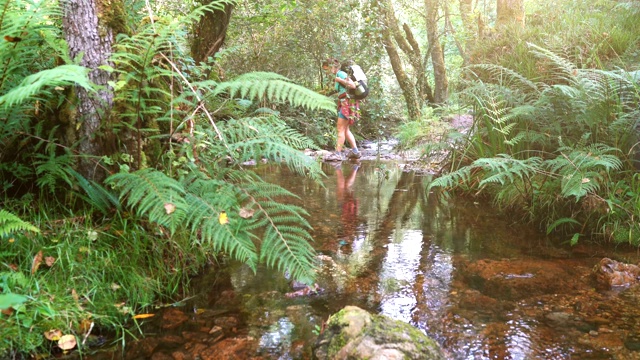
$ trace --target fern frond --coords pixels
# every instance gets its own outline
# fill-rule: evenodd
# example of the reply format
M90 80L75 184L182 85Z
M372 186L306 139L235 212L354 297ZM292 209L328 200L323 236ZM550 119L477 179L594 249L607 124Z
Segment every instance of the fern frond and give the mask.
M561 155L546 162L549 172L556 173L561 177L562 181L561 187L563 196L568 197L574 196L577 201L589 193L594 193L598 191L604 179L602 175L622 168L622 162L616 155L609 154L620 150L601 144L594 144L583 150L568 148L560 148Z
M275 116L255 118L243 118L239 120L229 120L219 126L228 146L234 152L227 154L241 163L250 160L266 159L285 164L294 171L300 174L305 174L318 181L323 175L320 165L299 150L316 147L312 141L288 126L285 122Z
M285 77L274 73L262 72L252 72L240 76L236 79L218 84L212 95L217 95L228 92L230 96L252 99L260 99L264 97L270 101L281 102L288 102L294 106L301 106L313 110L324 110L335 111L335 102L328 97L317 93L302 86L293 83Z
M490 79L501 86L520 90L525 94L530 94L534 95L540 92L538 85L524 76L511 69L495 64L476 64L468 66L466 70L473 72L474 68L490 74Z
M531 157L524 160L515 159L505 154L501 154L497 157L493 158L477 159L470 167L478 167L484 169L486 173L485 177L480 181L479 186L483 186L490 183L499 183L503 185L514 182L518 179L530 178L540 171L540 167L543 161L538 157Z
M169 228L173 232L181 225L185 217L188 205L184 198L185 194L183 186L177 181L154 169L143 169L132 173L122 172L112 175L105 180L105 183L113 185L116 190L120 192L120 200L126 199L128 205L134 209L138 216L146 216L150 221Z
M35 95L43 91L45 87L76 85L80 86L89 90L93 90L93 87L87 76L89 69L75 65L62 65L52 69L43 70L35 74L26 77L18 86L13 88L7 93L0 97L0 107L7 109L8 108L21 103L30 99Z
M4 237L14 233L22 231L30 231L38 233L41 231L38 228L29 223L24 221L17 216L5 210L0 209L0 237Z
M550 75L555 79L567 84L576 84L576 76L578 71L575 65L569 60L564 58L549 50L532 43L527 43L531 53L541 59L546 61L551 66L550 71L551 71Z

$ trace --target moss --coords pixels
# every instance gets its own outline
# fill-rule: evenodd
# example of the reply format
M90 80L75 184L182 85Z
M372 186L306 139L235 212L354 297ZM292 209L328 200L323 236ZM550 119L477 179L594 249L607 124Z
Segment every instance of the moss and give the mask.
M98 3L98 15L103 25L111 29L114 35L120 34L121 33L129 35L131 34L131 30L128 25L126 12L124 2L121 0L104 0Z

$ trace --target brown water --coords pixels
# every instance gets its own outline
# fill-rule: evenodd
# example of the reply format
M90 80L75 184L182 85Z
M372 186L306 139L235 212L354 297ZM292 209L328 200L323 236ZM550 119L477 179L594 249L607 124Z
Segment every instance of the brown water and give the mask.
M509 222L486 205L460 199L440 201L425 192L424 181L429 178L412 172L404 172L394 163L379 165L364 160L357 170L355 164L345 162L339 169L323 163L327 176L324 186L296 176L275 166L263 166L257 170L269 181L280 184L301 197L299 203L309 212L316 248L325 264L317 281L322 288L318 294L297 295L286 278L268 269L261 269L255 275L243 265L229 264L227 271L208 274L194 280L194 297L183 306L168 309L145 324L146 338L128 349L127 358L182 359L310 359L312 346L324 320L346 305L354 305L410 323L438 341L451 359L640 359L640 292L636 289L596 290L590 270L605 256L636 264L639 258L636 252L604 250L597 246L583 244L573 247L554 244L532 229Z

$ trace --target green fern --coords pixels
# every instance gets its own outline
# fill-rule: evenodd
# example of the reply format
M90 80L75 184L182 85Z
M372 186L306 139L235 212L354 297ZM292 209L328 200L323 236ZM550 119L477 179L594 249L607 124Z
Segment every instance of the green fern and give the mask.
M312 110L324 110L335 111L335 102L329 98L299 85L293 83L285 77L274 73L260 72L253 72L242 75L231 81L220 83L214 90L212 95L218 95L223 93L227 93L233 97L238 96L242 98L247 98L252 100L265 98L270 101L279 102L287 102L295 106L300 106Z
M605 175L622 168L622 163L619 158L611 153L619 152L619 150L602 144L594 144L584 150L565 148L560 149L561 155L551 160L547 161L547 166L550 172L558 174L562 180L562 195L566 197L575 197L577 201L589 193L595 193L599 190L606 179Z
M52 69L43 70L35 74L28 76L17 86L13 88L7 93L0 97L0 107L7 109L30 99L35 95L44 92L51 94L47 88L52 88L56 86L62 86L77 85L92 90L93 86L87 76L89 69L75 65L62 65Z
M147 217L150 221L169 228L173 234L183 222L188 205L185 199L185 192L183 186L177 181L154 169L143 169L132 173L121 172L108 177L104 182L113 186L120 194L120 201L126 200L127 205L135 209L137 216Z
M5 237L14 233L22 231L29 231L39 233L40 231L38 228L29 223L22 220L17 216L5 210L0 209L0 237Z

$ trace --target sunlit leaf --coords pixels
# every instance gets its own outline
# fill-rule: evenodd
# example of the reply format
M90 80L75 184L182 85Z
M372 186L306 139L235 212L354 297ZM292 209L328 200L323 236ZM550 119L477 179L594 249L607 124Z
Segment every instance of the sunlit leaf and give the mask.
M222 211L219 216L219 223L223 225L227 224L229 222L228 217L225 211Z
M144 319L149 318L155 316L155 314L151 314L147 313L148 314L138 314L132 317L135 319Z

